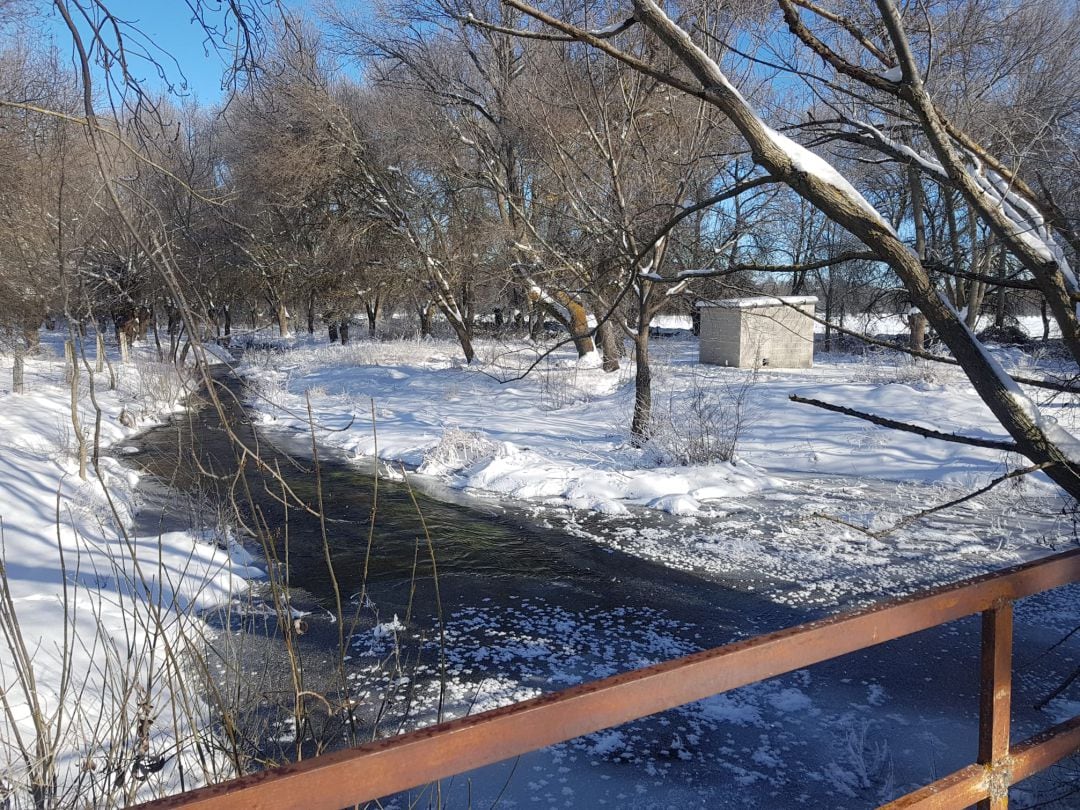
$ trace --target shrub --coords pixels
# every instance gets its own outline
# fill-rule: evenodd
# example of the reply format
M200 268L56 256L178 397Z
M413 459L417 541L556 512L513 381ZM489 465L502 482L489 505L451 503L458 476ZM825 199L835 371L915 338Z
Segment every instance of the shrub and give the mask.
M444 433L439 443L425 451L422 462L418 471L423 474L434 475L453 472L470 466L478 461L493 455L497 448L497 444L481 434L456 428L449 428Z
M647 447L653 453L660 464L685 466L735 461L740 438L752 421L751 392L756 379L756 370L732 378L711 380L708 384L696 375L689 389L671 393L664 408L654 410L652 429Z

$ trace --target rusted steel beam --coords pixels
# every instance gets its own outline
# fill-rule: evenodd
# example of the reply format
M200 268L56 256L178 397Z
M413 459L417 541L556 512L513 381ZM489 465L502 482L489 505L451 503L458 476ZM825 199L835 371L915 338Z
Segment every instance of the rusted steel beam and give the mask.
M1049 767L1064 758L1080 751L1080 714L1078 716L1054 726L1013 747L1011 751L1011 783L1015 784Z
M1013 615L1012 603L1006 601L984 612L982 617L981 677L978 764L989 770L988 781L989 795L978 803L978 810L1007 810L1008 805L1010 728Z
M989 797L992 771L984 765L972 764L909 794L881 806L878 810L952 810L969 806ZM1049 767L1064 758L1080 751L1080 715L1050 728L1013 747L1007 761L1007 784L1013 785Z
M976 764L972 764L902 797L880 806L879 810L954 810L971 806L989 795L988 774L986 767Z
M636 719L990 609L1004 600L1014 600L1080 580L1080 549L1053 557L856 611L841 614L582 685L470 717L261 772L143 805L146 810L172 808L191 810L224 810L235 807L328 810L372 800Z

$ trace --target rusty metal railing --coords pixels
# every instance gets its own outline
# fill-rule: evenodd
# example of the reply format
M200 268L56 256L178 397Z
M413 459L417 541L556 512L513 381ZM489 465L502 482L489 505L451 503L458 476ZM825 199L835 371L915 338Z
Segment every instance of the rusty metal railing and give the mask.
M978 762L890 803L886 808L959 808L974 804L995 810L1007 807L1008 787L1080 750L1080 715L1017 745L1010 745L1010 725L1013 601L1080 580L1080 549L1060 555L863 609L844 613L585 684L512 705L148 803L143 810L230 810L242 808L329 810L356 805L734 689L978 613L982 614L981 692Z

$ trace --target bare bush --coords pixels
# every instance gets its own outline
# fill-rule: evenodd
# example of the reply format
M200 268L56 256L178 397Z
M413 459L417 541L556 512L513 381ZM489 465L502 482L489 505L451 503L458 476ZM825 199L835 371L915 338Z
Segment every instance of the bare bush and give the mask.
M550 364L538 372L538 380L540 397L539 408L545 411L557 411L580 402L587 402L592 398L592 394L582 377L582 370L576 363L569 366Z
M419 471L424 474L436 474L463 469L482 459L487 458L494 454L498 445L481 434L456 428L451 428L445 431L439 443L425 452Z
M735 461L739 442L754 417L752 402L752 390L757 378L756 370L723 379L692 376L690 388L668 394L667 404L654 413L648 448L659 464L685 466Z

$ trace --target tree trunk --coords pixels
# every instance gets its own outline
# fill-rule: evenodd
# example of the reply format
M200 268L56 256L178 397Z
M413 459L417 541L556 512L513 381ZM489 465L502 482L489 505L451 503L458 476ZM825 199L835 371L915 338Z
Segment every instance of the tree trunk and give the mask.
M1003 328L1005 324L1006 314L1006 288L999 285L996 292L995 301L995 315L994 324L997 329ZM1007 268L1005 252L1000 250L997 259L997 276L1000 280L1005 278Z
M120 330L118 337L120 357L121 363L128 363L130 358L129 351L129 344L127 332L124 330Z
M599 324L597 328L597 339L600 346L602 357L602 368L604 372L612 372L620 370L620 358L622 354L620 337L614 324L609 319Z
M957 303L957 307L962 311L965 323L971 329L975 328L981 304L981 297L977 288L978 282L973 279L964 279L956 278L956 284L964 291ZM969 245L969 258L968 273L978 273L983 263L980 253L978 242L978 232L976 216L974 211L968 206L967 226Z
M527 276L522 277L528 287L528 296L533 305L534 312L539 311L546 313L566 327L572 339L579 358L584 357L594 351L594 346L588 325L586 309L578 299L562 290L556 290L549 294L544 292L539 285Z
M569 298L565 304L570 315L569 328L579 358L585 357L594 351L594 345L588 325L586 309L582 304Z
M336 343L339 339L338 321L332 320L327 323L328 337L330 343Z
M825 352L829 353L833 352L832 307L833 299L830 291L826 287L824 290L824 318L825 322L824 343Z
M165 356L163 347L160 338L158 324L158 320L155 313L152 317L152 322L153 332L158 360L159 363L164 362ZM98 368L97 371L101 371L103 369Z
M908 316L908 322L910 331L909 340L909 345L911 349L922 352L925 346L926 319L924 315L916 310L912 310Z
M309 335L314 335L315 331L316 309L316 297L314 291L309 293L307 305L307 327Z
M651 370L649 358L649 340L648 327L646 323L638 332L634 339L636 372L635 377L635 393L634 408L631 429L631 440L634 446L641 447L647 442L651 431L651 409L652 403L651 380Z
M75 365L75 361L72 344L71 340L66 340L64 344L65 381L65 384L71 385L73 376L76 372Z
M420 327L421 337L428 337L432 336L432 317L434 310L434 302L429 302L419 307L418 312L420 323Z
M25 390L25 380L24 365L25 351L22 345L17 344L15 348L13 363L12 382L12 389L14 394L23 394Z
M95 369L97 373L102 373L105 368L105 344L104 337L101 331L97 329L96 336L96 362Z
M146 339L153 314L152 308L143 306L136 309L136 327L138 339L142 341ZM80 323L79 327L80 331L80 336L85 337L85 329L84 325Z
M471 364L475 358L475 352L471 340L471 335L465 325L454 320L451 320L451 325L458 339L465 358L466 364Z
M918 169L910 164L907 168L907 174L910 193L915 236L915 252L920 262L925 266L926 258L926 230L924 216L925 196ZM908 314L909 336L909 344L912 349L918 351L923 351L925 342L926 318L921 312L913 309Z
M348 320L342 320L339 325L338 331L341 344L346 346L349 342L349 333L350 325Z
M290 337L289 320L289 313L284 301L278 301L276 305L276 311L280 337Z
M24 328L23 332L26 348L26 353L31 356L36 355L40 346L40 340L39 325L35 325Z
M80 377L78 368L76 351L73 341L69 340L65 342L65 356L71 360L70 377L70 413L73 429L76 453L78 462L80 479L85 481L87 477L87 457L86 438L83 433L78 412L79 386Z
M368 320L369 332L369 336L373 338L376 334L377 321L379 310L379 301L377 300L372 304L365 302L365 310Z

